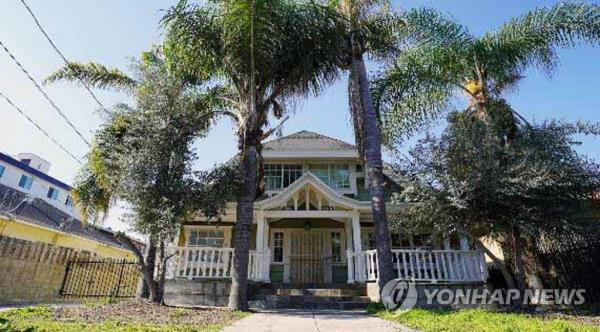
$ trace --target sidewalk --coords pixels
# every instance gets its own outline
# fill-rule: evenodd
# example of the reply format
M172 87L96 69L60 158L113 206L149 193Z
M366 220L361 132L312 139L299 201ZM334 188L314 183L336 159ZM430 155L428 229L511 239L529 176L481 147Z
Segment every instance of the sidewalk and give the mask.
M223 332L265 332L272 331L295 332L322 332L337 331L350 332L357 331L380 332L388 332L397 331L408 332L412 330L394 324L373 316L367 315L365 311L312 310L296 309L280 309L278 310L262 310L243 319L224 329Z

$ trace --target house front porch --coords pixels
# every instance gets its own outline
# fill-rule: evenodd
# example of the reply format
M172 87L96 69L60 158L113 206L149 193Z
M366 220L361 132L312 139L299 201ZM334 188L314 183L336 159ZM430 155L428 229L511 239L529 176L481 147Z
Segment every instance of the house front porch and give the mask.
M363 283L377 281L377 257L372 236L373 228L370 202L360 201L341 195L311 173L307 172L282 191L270 197L256 202L251 238L253 244L249 257L248 276L251 281L296 284ZM467 240L461 237L453 247L449 238L434 241L404 234L392 238L393 265L398 278L429 283L483 283L487 277L487 269L483 253L476 250L471 250ZM170 248L173 257L169 260L167 278L207 279L230 278L234 251L232 247L233 223L218 226L198 223L185 226L178 246ZM399 207L389 206L392 211ZM233 222L235 216L229 215Z

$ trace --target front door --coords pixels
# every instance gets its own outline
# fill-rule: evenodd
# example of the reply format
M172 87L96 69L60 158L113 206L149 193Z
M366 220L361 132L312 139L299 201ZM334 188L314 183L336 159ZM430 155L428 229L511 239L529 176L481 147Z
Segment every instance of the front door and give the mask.
M303 230L291 233L290 268L290 282L295 283L324 283L326 280L326 272L328 267L327 263L327 239L326 232L317 230L310 230L308 231Z

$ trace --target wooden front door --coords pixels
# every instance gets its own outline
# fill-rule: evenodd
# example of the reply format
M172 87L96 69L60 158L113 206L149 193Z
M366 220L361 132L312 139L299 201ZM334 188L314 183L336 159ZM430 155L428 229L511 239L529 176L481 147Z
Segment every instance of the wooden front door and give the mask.
M290 282L295 283L322 283L326 282L327 260L327 241L326 232L317 230L306 231L302 230L291 233L290 268Z

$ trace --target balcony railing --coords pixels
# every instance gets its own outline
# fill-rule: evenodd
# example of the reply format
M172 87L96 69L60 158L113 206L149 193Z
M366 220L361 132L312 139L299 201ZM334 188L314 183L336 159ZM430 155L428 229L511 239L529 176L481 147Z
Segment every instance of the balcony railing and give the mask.
M167 279L179 278L200 279L231 278L234 249L230 248L198 247L171 247L168 251L172 257L168 260L166 275ZM248 276L249 280L256 281L268 281L269 277L268 273L270 260L270 251L267 250L262 252L250 251L249 255Z
M394 269L400 279L424 282L462 283L467 282L484 282L487 278L487 268L483 252L474 250L435 250L413 249L392 249ZM348 278L355 281L374 281L378 279L377 266L377 253L375 249L359 252L347 251L349 265Z

